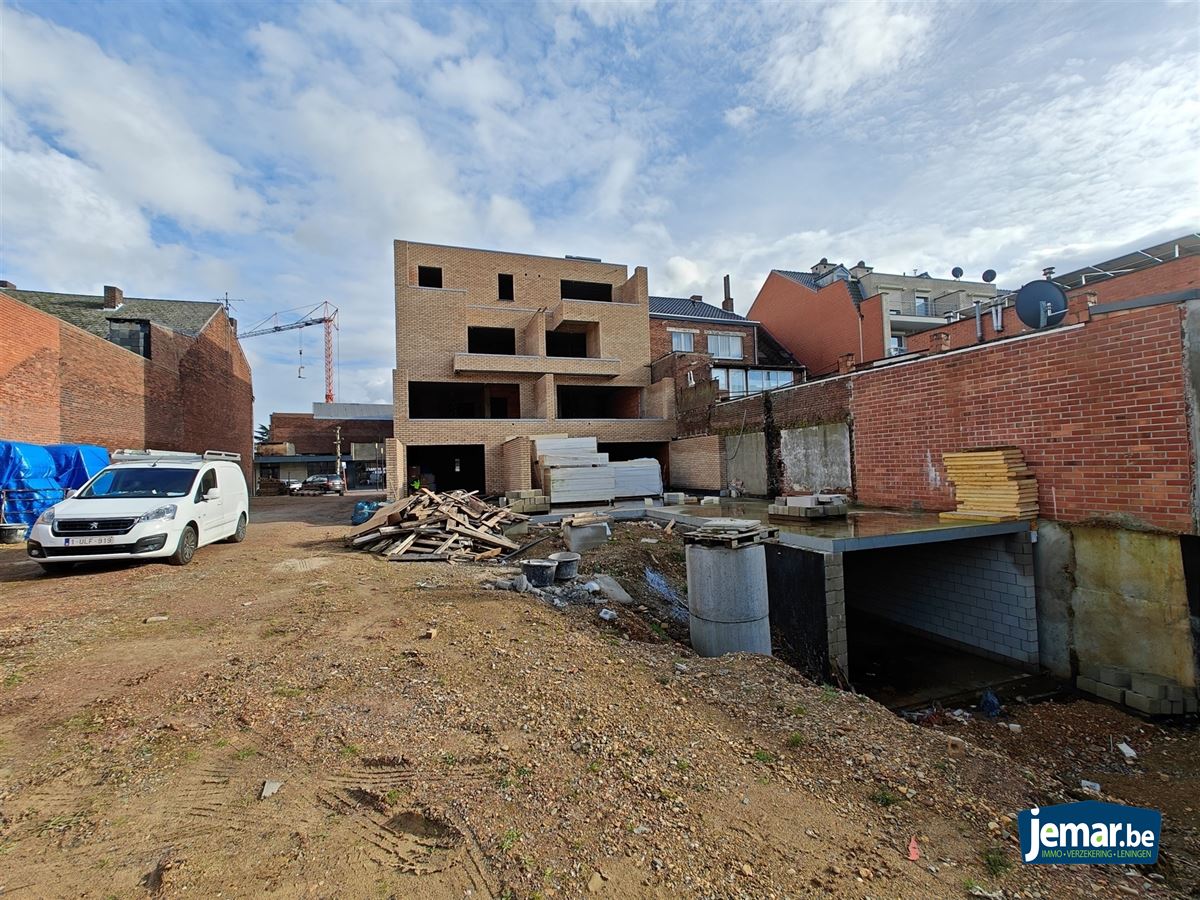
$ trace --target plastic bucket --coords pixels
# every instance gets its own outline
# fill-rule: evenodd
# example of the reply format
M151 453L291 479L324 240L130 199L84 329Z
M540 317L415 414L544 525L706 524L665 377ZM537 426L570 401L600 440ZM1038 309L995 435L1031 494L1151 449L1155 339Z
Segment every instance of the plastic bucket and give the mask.
M558 563L551 559L531 559L522 562L522 571L532 587L547 587L553 583Z
M550 554L549 559L557 563L556 580L569 580L575 578L578 572L578 567L581 557L579 553L566 551Z

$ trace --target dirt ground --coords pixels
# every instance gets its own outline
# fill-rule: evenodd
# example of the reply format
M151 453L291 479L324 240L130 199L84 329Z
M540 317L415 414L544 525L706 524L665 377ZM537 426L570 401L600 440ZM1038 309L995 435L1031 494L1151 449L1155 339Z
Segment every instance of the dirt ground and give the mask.
M1066 780L1008 748L995 723L959 729L967 750L953 754L939 729L911 725L861 696L813 684L779 661L747 656L700 661L671 637L680 631L643 577L647 566L677 578L683 561L678 542L645 525L622 526L615 544L585 559L585 572L603 568L623 581L636 600L609 626L588 606L559 611L534 597L486 589L504 568L391 563L341 547L353 498L258 499L246 543L201 548L191 566L93 564L64 577L45 576L17 547L0 549L0 894L35 897L240 896L393 897L955 897L1166 896L1195 886L1117 867L1028 867L1018 862L1012 819L1020 808L1069 799ZM1194 788L1195 766L1175 768ZM1101 780L1106 790L1121 789L1111 772Z

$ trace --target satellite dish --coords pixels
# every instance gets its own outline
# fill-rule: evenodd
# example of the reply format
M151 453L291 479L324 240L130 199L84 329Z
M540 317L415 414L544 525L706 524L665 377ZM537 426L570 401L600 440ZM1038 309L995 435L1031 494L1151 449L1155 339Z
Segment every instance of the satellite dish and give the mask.
M1015 302L1016 311L1019 319L1028 327L1038 329L1059 324L1063 319L1067 310L1067 298L1063 289L1054 282L1046 280L1028 282L1018 291Z
M951 271L952 277L956 279L960 279L965 271L961 267L955 266Z
M982 275L982 280L987 283L993 283L996 277L996 272L992 269L987 269Z

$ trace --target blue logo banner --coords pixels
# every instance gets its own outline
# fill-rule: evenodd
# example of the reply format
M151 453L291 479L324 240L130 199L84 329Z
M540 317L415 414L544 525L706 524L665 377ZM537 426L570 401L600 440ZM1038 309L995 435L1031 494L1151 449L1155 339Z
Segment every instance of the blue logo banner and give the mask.
M1021 811L1017 817L1023 861L1030 864L1132 864L1151 865L1157 861L1162 818L1160 811L1097 801L1084 801Z

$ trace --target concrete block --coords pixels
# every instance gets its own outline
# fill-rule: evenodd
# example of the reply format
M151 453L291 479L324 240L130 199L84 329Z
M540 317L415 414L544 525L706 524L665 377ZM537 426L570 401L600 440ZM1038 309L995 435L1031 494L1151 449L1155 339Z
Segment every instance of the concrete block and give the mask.
M1101 682L1096 682L1094 693L1098 696L1116 703L1120 703L1124 702L1126 691L1122 688L1117 687Z
M571 552L582 552L602 545L608 541L611 533L607 523L599 523L591 525L575 526L564 526L563 530L564 540Z
M1200 711L1200 700L1194 695L1185 695L1183 699L1184 710L1186 713L1193 714Z
M1108 665L1099 667L1096 680L1110 686L1123 688L1127 688L1131 686L1131 677L1129 672L1122 668Z
M1183 700L1168 700L1163 702L1170 704L1170 711L1172 715L1182 715L1185 710L1185 706Z
M1130 689L1136 693L1152 699L1166 699L1167 693L1168 679L1155 675L1143 673L1132 673L1130 677Z
M1150 697L1131 691L1126 691L1124 702L1129 707L1150 715L1170 714L1170 702Z
M1076 686L1079 690L1094 694L1096 693L1096 684L1095 680L1082 675L1081 675L1076 678Z
M1184 693L1181 686L1170 681L1166 686L1166 691L1165 698L1173 702L1184 700Z
M701 505L720 505L720 496L704 496L700 501Z
M799 495L797 496L788 496L783 498L785 505L792 507L810 508L818 506L819 502L816 495Z
M686 495L682 492L666 492L663 496L664 505L683 505L686 501Z

